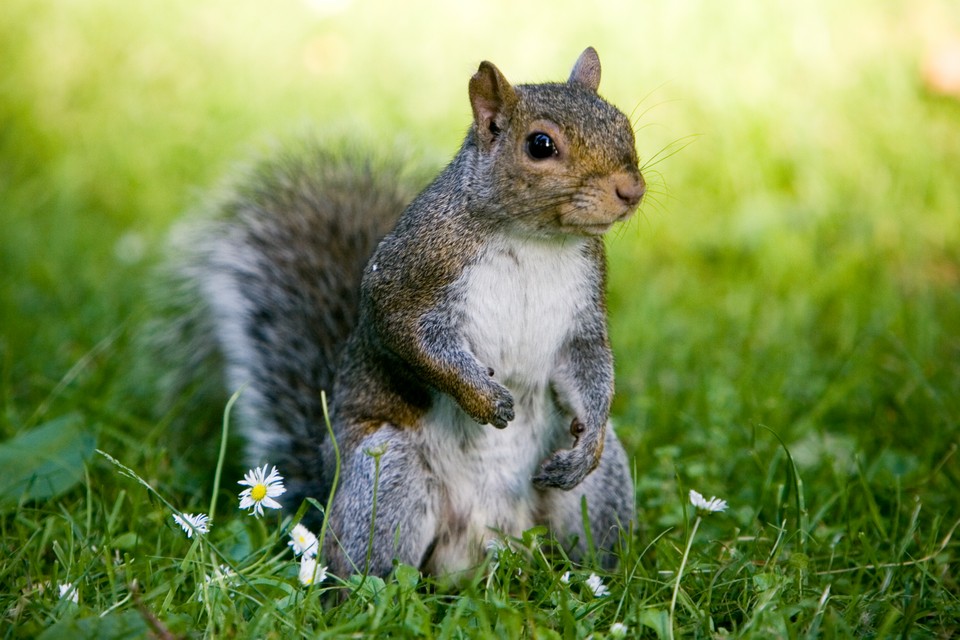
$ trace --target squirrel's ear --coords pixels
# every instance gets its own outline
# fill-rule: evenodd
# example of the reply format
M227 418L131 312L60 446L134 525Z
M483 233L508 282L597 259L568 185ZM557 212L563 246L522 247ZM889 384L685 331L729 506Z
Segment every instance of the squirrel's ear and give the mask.
M483 61L469 83L469 95L472 107L476 132L479 142L484 149L488 148L506 124L517 102L517 97L513 88L493 63Z
M587 47L582 53L576 62L573 68L568 81L569 84L578 84L596 93L599 86L601 72L600 60L596 51L593 47Z

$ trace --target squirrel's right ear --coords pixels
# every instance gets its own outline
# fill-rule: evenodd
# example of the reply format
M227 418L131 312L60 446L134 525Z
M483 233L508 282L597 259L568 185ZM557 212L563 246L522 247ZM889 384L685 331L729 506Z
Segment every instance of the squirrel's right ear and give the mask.
M517 102L517 97L513 88L493 63L483 61L469 83L469 95L473 111L476 134L482 149L488 149L507 122Z
M582 53L576 62L570 75L568 82L570 84L578 84L596 93L598 90L601 74L601 68L598 54L593 47L587 47Z

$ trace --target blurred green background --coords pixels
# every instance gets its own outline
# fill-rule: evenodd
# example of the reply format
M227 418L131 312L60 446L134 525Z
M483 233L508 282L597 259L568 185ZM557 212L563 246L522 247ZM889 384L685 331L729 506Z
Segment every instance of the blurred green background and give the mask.
M563 79L584 46L595 45L603 62L602 94L632 116L651 192L639 215L611 235L611 321L618 367L617 423L641 471L665 456L692 474L735 490L758 425L770 426L792 444L811 472L861 452L897 473L946 473L930 490L946 506L959 480L954 463L937 466L956 441L960 385L960 106L950 74L951 49L960 38L960 5L950 1L748 2L410 2L170 0L160 3L107 0L5 0L0 16L0 362L4 437L63 411L82 411L114 437L148 429L156 380L138 372L135 333L152 312L145 299L167 230L194 210L202 195L246 158L309 130L346 135L407 152L438 167L454 153L470 119L465 87L479 60L490 59L514 82Z

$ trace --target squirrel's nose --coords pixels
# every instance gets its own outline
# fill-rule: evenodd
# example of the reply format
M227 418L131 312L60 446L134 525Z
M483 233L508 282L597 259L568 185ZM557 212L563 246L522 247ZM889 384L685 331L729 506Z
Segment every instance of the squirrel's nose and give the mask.
M625 173L617 177L615 183L615 191L618 198L627 206L632 208L638 205L645 193L645 183L642 176L639 173L634 175Z

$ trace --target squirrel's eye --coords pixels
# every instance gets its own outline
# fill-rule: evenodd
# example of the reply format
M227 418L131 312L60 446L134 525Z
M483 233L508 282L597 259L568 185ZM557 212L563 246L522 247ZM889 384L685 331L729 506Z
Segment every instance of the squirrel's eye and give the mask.
M536 132L529 135L526 142L528 154L535 160L543 160L552 157L558 153L556 146L552 138L545 133L540 132Z

